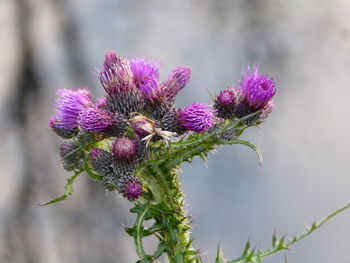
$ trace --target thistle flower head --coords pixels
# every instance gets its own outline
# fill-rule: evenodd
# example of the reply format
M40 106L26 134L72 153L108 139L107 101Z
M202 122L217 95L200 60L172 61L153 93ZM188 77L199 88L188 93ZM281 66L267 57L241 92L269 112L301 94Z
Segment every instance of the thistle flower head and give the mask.
M240 95L240 91L233 88L233 87L229 87L219 92L221 93L217 96L215 100L214 107L217 113L217 116L221 118L228 119L232 118L236 112L237 108L238 101L241 96Z
M104 110L100 109L96 107L90 107L83 110L79 113L77 122L83 130L94 132L100 132L108 130L113 124L113 115L110 113Z
M184 66L180 66L176 68L169 74L169 75L166 81L161 84L160 93L167 101L173 103L178 92L184 88L188 83L189 82L191 77L192 71L191 67Z
M60 155L62 159L62 163L65 170L70 171L75 170L73 169L81 168L83 155L82 151L80 150L78 145L73 141L68 141L61 144L59 149Z
M72 138L77 134L78 130L78 129L69 130L63 127L60 124L57 119L57 117L56 115L52 115L49 121L49 125L52 130L59 136L65 139L68 139Z
M206 131L213 127L219 120L214 116L215 110L208 105L204 103L193 103L193 104L179 111L179 120L182 126L186 129L197 133L201 133Z
M118 183L118 187L121 194L122 193L124 197L126 197L129 201L133 201L138 199L142 194L142 182L137 177L133 176L131 176L121 177Z
M134 82L137 88L141 90L146 99L153 100L156 96L156 91L158 87L159 69L159 64L156 62L152 62L148 60L141 58L131 59L129 60L133 77Z
M121 90L129 89L133 86L132 81L132 74L129 61L125 58L120 57L115 51L108 51L105 55L105 59L103 65L103 69L99 73L99 78L102 85L105 89L108 94L113 94Z
M129 182L126 186L124 190L124 194L127 199L131 201L136 200L142 195L142 184L138 181L134 180L134 181Z
M112 155L108 152L102 149L95 147L91 149L89 154L91 167L98 173L102 175L106 175L113 172L113 159Z
M59 97L56 101L55 108L57 120L57 124L63 127L68 130L72 130L78 126L77 121L78 116L81 111L88 107L92 106L93 104L91 100L91 95L90 91L86 88L78 88L73 90L69 89L61 89L56 92Z
M131 162L136 160L137 158L138 152L138 148L137 141L129 138L127 137L123 137L121 138L117 138L114 143L113 146L113 155L115 159L122 161Z
M229 87L221 91L217 97L217 101L221 104L226 106L229 105L233 105L237 99L237 96L235 91L234 88L230 87Z
M242 74L242 79L240 83L242 92L242 95L244 99L244 103L246 103L250 110L255 111L263 109L275 94L276 93L275 84L272 78L268 79L266 75L261 75L258 71L258 67L256 64L254 67L254 71L250 73L250 67L246 75Z

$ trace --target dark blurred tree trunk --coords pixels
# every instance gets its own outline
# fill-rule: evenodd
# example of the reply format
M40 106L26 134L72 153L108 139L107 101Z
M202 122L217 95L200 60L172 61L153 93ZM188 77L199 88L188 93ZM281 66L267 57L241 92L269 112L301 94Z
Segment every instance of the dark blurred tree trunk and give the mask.
M38 251L35 246L36 242L40 237L40 233L34 233L30 227L33 223L33 218L32 204L38 179L31 168L33 167L31 155L34 154L32 144L35 143L28 130L28 118L27 114L33 106L37 104L39 96L40 84L35 73L33 57L33 47L30 39L31 9L27 0L15 0L18 26L17 30L19 35L21 60L19 64L18 75L14 84L15 91L14 96L10 103L9 107L14 125L18 127L19 133L19 141L22 148L23 158L22 168L23 174L19 182L17 195L12 205L12 209L9 215L6 228L5 238L8 248L4 251L7 251L6 262L38 262Z

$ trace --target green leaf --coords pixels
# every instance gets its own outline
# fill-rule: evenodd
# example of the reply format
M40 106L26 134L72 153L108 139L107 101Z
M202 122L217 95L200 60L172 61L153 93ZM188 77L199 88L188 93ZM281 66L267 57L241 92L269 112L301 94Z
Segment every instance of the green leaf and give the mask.
M262 164L262 154L258 147L255 146L255 145L248 141L244 140L234 140L230 141L224 141L217 143L220 144L239 144L244 145L252 149L257 155L260 165Z
M60 202L65 200L68 196L72 195L73 191L73 184L75 180L82 171L78 171L80 172L76 172L75 175L74 175L68 179L67 178L67 183L65 187L65 193L61 196L50 201L49 201L39 204L39 206L43 206L51 204Z

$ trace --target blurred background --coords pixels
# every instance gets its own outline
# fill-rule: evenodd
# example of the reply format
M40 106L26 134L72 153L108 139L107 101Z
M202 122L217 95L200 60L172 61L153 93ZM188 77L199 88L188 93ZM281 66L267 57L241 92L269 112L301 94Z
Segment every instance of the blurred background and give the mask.
M48 263L135 262L137 258L132 240L123 232L122 225L131 225L134 218L128 212L130 203L114 193L106 195L102 186L86 177L80 177L76 182L74 195L63 203L39 208L37 204L63 194L65 181L69 175L59 164L58 146L61 140L47 127L57 89L88 85L98 97L103 91L94 73L101 66L106 49L113 49L125 56L155 58L162 62L161 77L165 77L171 69L180 64L193 66L193 77L187 88L178 96L177 105L181 107L196 101L211 103L208 90L217 92L229 85L236 85L248 64L259 63L261 71L274 78L278 89L275 99L275 111L261 129L251 129L243 135L262 149L264 161L260 167L253 151L241 146L222 146L217 154L211 155L207 169L201 160L196 160L191 166L185 165L181 176L189 212L193 217L195 244L204 254L203 261L213 262L219 241L226 257L232 259L239 256L247 239L263 248L270 248L273 233L291 236L302 231L305 225L325 215L350 200L349 145L350 125L349 121L350 73L350 2L346 0L323 1L319 0L226 0L200 1L143 0L137 1L115 0L0 0L0 7L0 123L1 144L0 149L0 263ZM346 211L285 253L290 262L350 262L350 211ZM284 253L265 260L272 263L284 262ZM154 240L146 240L146 248L150 250L155 246Z

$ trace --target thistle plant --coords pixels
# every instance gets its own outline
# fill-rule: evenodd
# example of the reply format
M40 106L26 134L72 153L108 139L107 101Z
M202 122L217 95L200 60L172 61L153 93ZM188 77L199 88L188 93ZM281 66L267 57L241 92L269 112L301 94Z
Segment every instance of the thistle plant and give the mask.
M248 141L239 138L247 128L261 125L273 111L273 97L277 91L273 79L261 74L257 66L242 74L241 80L236 87L227 87L214 96L212 105L196 102L182 109L176 107L175 102L176 96L189 83L191 76L191 67L179 66L172 71L164 81L159 81L159 66L157 62L141 58L129 59L119 56L115 51L107 51L103 64L97 75L106 95L94 101L91 92L85 87L58 90L54 109L55 113L50 119L50 127L59 136L66 140L59 147L63 168L74 174L68 179L64 195L43 204L47 205L65 200L73 191L73 184L78 175L85 174L99 182L106 191L118 193L134 205L130 212L136 214L136 222L130 227L126 227L125 231L133 238L140 263L156 262L164 253L170 263L197 263L202 261L199 251L192 246L193 238L191 234L191 219L184 209L185 202L178 175L184 162L191 162L196 156L206 160L209 154L221 145L242 144L255 151L261 162L261 154L258 148ZM324 219L314 223L300 235L288 240L283 236L280 240L274 235L271 249L263 251L258 248L251 248L248 241L241 256L233 260L225 260L219 247L216 263L253 262L260 263L264 258L287 248L311 233L332 217L350 206L346 205ZM143 248L143 238L151 235L155 236L159 241L156 252L149 254ZM146 228L143 223L151 221L152 225Z

